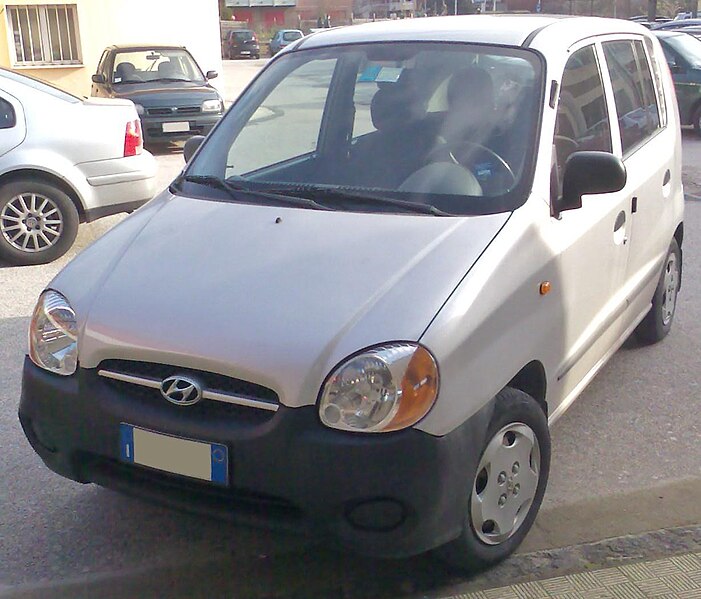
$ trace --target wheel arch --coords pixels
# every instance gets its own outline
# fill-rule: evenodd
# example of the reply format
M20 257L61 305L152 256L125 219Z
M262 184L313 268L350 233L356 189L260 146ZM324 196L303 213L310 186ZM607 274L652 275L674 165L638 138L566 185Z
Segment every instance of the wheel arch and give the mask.
M77 191L67 182L63 179L49 172L32 168L22 168L10 171L0 175L0 186L13 181L26 178L35 179L47 184L55 186L69 197L75 206L79 216L79 220L81 223L85 222L85 212L83 204Z
M546 399L547 385L547 381L545 369L541 362L537 360L533 360L524 366L509 382L505 387L515 388L531 396L540 406L547 418L548 415L548 407Z

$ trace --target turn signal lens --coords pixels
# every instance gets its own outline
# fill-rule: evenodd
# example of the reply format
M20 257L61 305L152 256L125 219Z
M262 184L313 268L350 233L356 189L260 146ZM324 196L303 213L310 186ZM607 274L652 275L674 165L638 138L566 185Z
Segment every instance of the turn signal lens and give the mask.
M438 391L438 371L436 363L430 352L420 345L408 343L396 343L370 349L349 359L329 376L323 388L319 408L321 421L327 426L342 430L365 432L390 432L410 427L426 415L435 402Z

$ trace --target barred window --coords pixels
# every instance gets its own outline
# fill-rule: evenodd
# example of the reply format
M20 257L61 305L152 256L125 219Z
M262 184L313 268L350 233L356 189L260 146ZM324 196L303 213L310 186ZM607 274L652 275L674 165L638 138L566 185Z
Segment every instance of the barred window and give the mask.
M80 51L76 4L54 4L52 5L10 5L6 6L10 30L13 36L16 66L30 65L34 66L45 65L82 65Z

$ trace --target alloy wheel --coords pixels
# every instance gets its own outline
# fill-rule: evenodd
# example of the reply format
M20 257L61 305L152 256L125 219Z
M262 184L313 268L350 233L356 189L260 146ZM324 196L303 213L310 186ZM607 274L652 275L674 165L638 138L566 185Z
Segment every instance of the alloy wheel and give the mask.
M27 192L15 196L6 203L0 213L0 232L11 246L23 252L34 253L43 251L53 246L60 238L63 231L63 216L57 204L48 197L40 194Z

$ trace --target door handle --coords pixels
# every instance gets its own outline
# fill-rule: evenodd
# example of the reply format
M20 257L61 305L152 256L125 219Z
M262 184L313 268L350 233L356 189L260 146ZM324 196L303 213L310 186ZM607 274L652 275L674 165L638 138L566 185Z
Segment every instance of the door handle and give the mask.
M669 169L667 169L664 175L663 182L663 186L665 186L670 182L671 178L671 173Z

